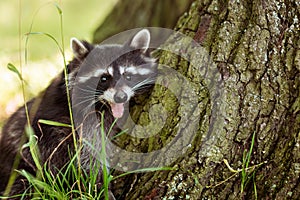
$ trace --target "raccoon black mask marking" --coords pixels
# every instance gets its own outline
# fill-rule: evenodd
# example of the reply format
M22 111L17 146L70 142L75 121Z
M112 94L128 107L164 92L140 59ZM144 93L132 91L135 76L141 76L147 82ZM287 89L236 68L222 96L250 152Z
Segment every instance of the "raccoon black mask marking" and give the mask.
M153 85L155 81L157 73L157 66L154 59L148 55L148 49L150 41L150 34L148 30L144 29L133 36L133 38L123 45L92 45L87 42L78 40L74 38L71 41L71 47L74 54L74 58L67 67L68 71L69 90L72 96L77 98L72 98L73 116L83 122L88 118L90 112L105 112L104 121L105 130L109 129L115 118L119 118L123 117L124 111L124 106L134 95L149 91L149 86ZM36 135L41 156L42 163L46 163L54 175L70 161L70 154L74 149L74 143L72 137L70 128L64 127L52 126L38 123L39 118L63 123L70 124L70 118L64 76L62 72L58 77L54 79L45 91L38 97L28 102L27 103L31 118L31 123ZM36 174L36 169L28 148L20 149L20 144L26 122L25 108L21 106L8 120L2 131L0 143L0 195L4 191L11 173L13 163L17 154L21 153L21 158L18 169L25 169L28 173ZM97 159L95 151L100 151L101 145L101 138L94 136L96 127L99 127L99 120L94 120L90 122L88 121L87 128L82 130L81 134L77 133L77 138L82 137L94 145L93 149L86 147L82 148L80 159L81 166L88 174ZM25 191L29 184L24 177L19 176L12 187L11 194L21 194ZM97 181L101 184L101 169L99 169Z
M130 98L143 89L147 88L148 84L153 84L157 73L157 69L154 60L146 55L150 40L150 33L146 30L142 30L133 37L133 39L124 45L94 46L91 52L88 46L75 39L72 39L72 48L77 59L81 61L80 72L76 71L76 80L70 78L71 85L75 85L74 93L83 98L87 95L84 101L78 100L78 104L84 107L88 107L99 101L104 104L109 106L114 117L119 118L123 116L124 108L124 104L128 102ZM92 92L96 93L96 99L91 99L94 97L88 94ZM96 89L95 91L91 91L91 89Z

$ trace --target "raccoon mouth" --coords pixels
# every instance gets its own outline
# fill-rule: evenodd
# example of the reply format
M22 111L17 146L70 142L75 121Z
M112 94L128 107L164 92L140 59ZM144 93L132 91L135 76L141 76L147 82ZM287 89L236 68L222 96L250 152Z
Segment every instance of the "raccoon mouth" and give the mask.
M111 110L114 117L117 118L121 118L123 116L124 110L124 103L110 103Z

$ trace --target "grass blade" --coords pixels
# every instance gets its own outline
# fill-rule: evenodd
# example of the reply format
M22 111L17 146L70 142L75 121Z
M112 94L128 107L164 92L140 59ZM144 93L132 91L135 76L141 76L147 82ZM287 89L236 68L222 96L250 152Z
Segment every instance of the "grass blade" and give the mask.
M38 122L39 123L47 125L62 127L66 127L70 128L73 127L69 124L67 124L59 122L49 120L39 119Z
M17 74L19 79L22 80L23 80L22 76L18 69L11 63L8 63L7 66L8 69L13 72Z

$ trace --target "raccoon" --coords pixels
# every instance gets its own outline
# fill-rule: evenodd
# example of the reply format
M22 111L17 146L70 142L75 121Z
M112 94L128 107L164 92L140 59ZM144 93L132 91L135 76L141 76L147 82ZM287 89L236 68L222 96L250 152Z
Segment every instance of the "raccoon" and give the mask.
M95 45L73 38L71 40L71 46L74 56L73 60L67 65L67 70L69 86L69 92L72 97L73 118L76 119L76 140L86 140L93 146L83 145L80 155L80 165L87 175L98 162L97 156L101 148L101 136L99 132L100 123L103 118L105 131L109 130L116 119L125 118L124 111L130 100L134 96L148 92L155 82L157 74L157 65L155 61L150 55L149 51L150 39L150 32L146 29L142 29L129 40L122 45L117 44L111 45ZM27 102L31 125L34 131L40 153L40 159L42 163L47 165L54 176L68 164L75 150L71 127L53 126L39 123L39 119L44 119L67 124L71 124L64 73L60 73L39 96ZM29 148L21 148L22 144L26 143L27 139L24 135L24 128L27 122L24 105L16 111L8 120L3 128L0 141L0 195L4 192L10 176L16 156L20 155L20 161L17 167L18 171L23 169L32 174L36 175L36 167L30 152ZM11 189L10 195L23 194L30 184L24 177L18 175ZM102 184L102 166L97 169L97 184L100 188ZM118 127L113 127L111 135L120 131ZM113 195L110 191L110 199L114 199Z

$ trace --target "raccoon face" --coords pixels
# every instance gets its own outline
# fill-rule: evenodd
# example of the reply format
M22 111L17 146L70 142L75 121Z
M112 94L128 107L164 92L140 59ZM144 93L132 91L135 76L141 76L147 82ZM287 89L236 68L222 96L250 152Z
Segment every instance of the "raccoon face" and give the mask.
M98 102L109 106L112 113L115 118L122 118L124 111L124 105L136 94L148 91L149 86L153 85L156 79L157 73L157 65L154 59L148 56L147 51L149 47L150 39L150 34L147 29L143 29L136 34L132 39L123 45L97 45L90 48L89 44L83 43L76 39L71 39L71 46L75 56L81 62L79 69L86 69L77 74L77 86L83 91L88 91L92 92L90 88L95 88L94 94L94 98L89 98L91 94L86 95L90 102L88 105L94 105Z

